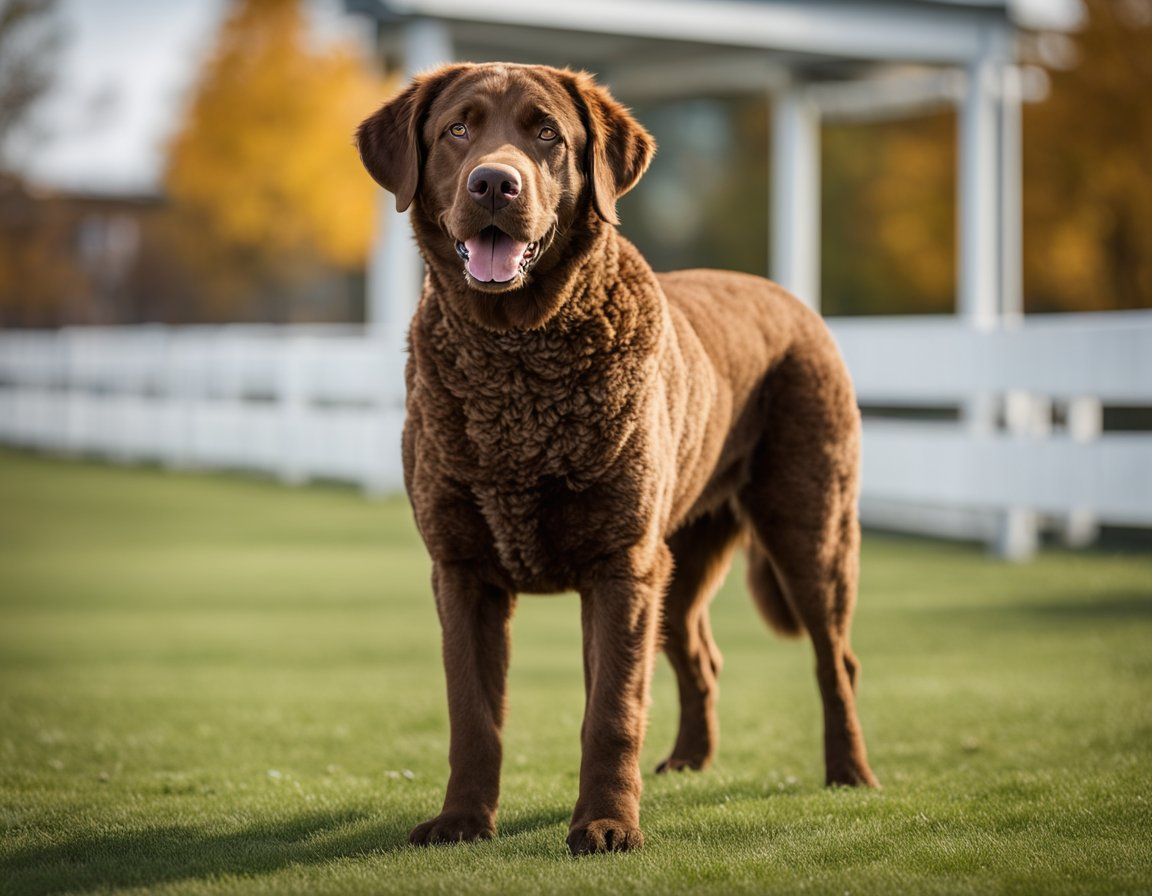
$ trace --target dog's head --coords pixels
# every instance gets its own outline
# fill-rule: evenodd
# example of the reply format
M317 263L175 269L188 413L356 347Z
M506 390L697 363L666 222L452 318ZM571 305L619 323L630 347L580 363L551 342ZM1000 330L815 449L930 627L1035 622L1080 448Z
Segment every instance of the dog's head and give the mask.
M414 204L420 220L435 226L418 232L426 256L443 271L457 265L468 287L480 293L501 294L520 289L561 261L572 225L592 212L606 223L617 224L616 200L634 185L646 168L655 149L651 136L588 74L546 67L496 64L450 64L419 77L360 125L357 137L361 159L374 180L395 195L398 211Z

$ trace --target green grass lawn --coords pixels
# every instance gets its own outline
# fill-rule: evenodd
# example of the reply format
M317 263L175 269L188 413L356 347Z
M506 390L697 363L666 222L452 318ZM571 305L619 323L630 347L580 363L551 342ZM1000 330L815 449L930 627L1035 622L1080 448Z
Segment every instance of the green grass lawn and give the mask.
M1152 893L1152 556L1052 551L1027 566L1003 565L968 547L868 536L854 641L864 669L859 703L880 792L823 789L819 709L808 646L772 638L733 575L714 606L714 627L724 654L720 759L709 772L647 777L642 816L647 845L638 853L572 859L563 841L576 791L583 692L577 603L574 597L522 598L515 622L500 837L491 843L421 850L406 846L408 828L437 811L447 773L447 724L428 565L403 500L372 501L338 488L287 489L260 481L68 463L3 452L0 469L0 893L765 893ZM651 770L671 745L676 720L673 677L660 659L644 766Z

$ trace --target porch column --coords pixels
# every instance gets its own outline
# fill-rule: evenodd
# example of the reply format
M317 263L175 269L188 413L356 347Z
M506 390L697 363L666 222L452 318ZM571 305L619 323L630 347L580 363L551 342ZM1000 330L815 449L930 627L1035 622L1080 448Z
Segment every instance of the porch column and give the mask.
M423 275L422 263L409 226L406 214L395 211L395 199L391 193L379 190L377 227L375 242L367 271L366 308L367 323L371 330L384 333L400 347L404 345L407 323L415 308L420 292ZM450 32L443 22L432 19L416 19L404 25L403 51L405 79L453 59L453 50Z
M789 84L773 94L772 173L772 277L812 308L820 308L820 121L817 109L807 97L802 85Z
M969 327L990 331L1018 319L1022 310L1020 275L1021 236L1020 231L1020 82L995 38L988 39L984 52L967 67L967 89L960 112L958 313ZM1048 423L1050 408L1033 406L1029 395L974 392L963 405L964 423L974 438L1029 438L1033 425ZM1010 504L996 508L996 529L991 548L1005 559L1020 561L1034 555L1039 543L1039 514L1030 506ZM1003 409L1005 434L999 432L998 415Z
M999 162L1001 239L1000 244L1000 312L1005 323L1019 323L1023 315L1022 230L1022 107L1024 94L1022 72L1016 66L1005 66L1001 74Z
M971 325L981 329L990 329L996 325L1000 308L999 294L1001 285L999 266L1001 207L998 199L999 123L996 97L999 68L990 54L985 54L968 65L967 88L960 112L958 187L959 191L959 213L958 314Z

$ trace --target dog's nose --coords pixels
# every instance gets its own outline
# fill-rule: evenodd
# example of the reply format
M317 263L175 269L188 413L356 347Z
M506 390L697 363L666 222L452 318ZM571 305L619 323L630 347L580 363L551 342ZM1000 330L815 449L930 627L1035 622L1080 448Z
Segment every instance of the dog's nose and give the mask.
M518 171L511 166L499 164L487 164L476 167L469 175L467 185L469 193L476 202L493 212L509 205L521 193L522 183Z

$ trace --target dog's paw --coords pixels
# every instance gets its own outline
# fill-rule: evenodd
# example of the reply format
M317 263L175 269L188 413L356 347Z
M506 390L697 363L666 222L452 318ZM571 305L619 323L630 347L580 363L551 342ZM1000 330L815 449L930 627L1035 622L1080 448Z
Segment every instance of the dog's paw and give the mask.
M495 826L492 819L482 814L445 813L414 827L409 836L410 844L420 846L466 842L492 839L495 835Z
M611 819L598 819L585 824L576 825L572 828L567 840L571 853L575 856L597 853L621 852L640 848L643 844L643 834L637 826Z
M867 765L846 764L841 766L828 768L826 776L826 786L835 787L855 787L880 789L880 784Z

